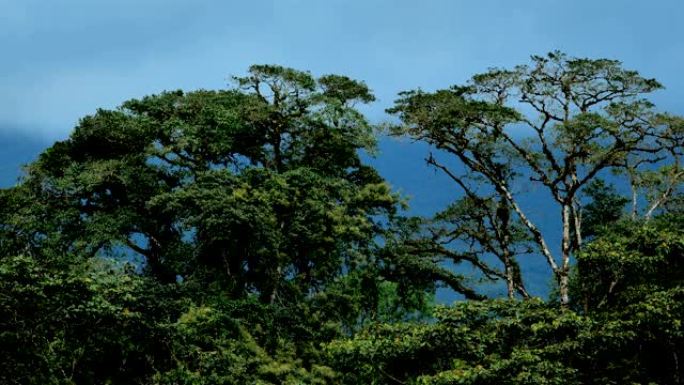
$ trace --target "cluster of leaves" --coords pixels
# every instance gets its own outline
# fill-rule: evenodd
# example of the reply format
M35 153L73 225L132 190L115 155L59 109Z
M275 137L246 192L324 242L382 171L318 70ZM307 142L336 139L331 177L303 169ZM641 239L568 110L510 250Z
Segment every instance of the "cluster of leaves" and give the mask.
M308 314L312 310L303 304L296 309L264 305L255 300L208 300L211 304L199 305L192 300L187 288L165 286L141 276L127 266L121 268L98 259L84 264L69 258L36 259L28 256L4 256L0 262L0 344L0 352L4 358L0 366L0 382L8 384L122 384L140 383L171 384L279 384L326 383L335 376L332 370L320 364L309 364L318 361L316 343L339 335L338 324L325 324L320 315Z
M451 307L440 307L434 312L435 321L424 323L375 324L350 339L334 341L326 347L332 364L342 375L342 382L349 384L604 384L681 384L684 371L679 362L684 352L684 272L681 265L684 252L684 223L681 217L663 216L645 224L626 222L591 243L581 255L573 280L574 293L577 303L574 309L559 309L556 304L535 299L521 301L501 300L469 301L457 303Z
M159 346L169 342L163 325L178 316L177 307L167 306L175 301L170 293L134 273L100 262L81 262L63 258L39 259L20 254L19 256L4 256L0 261L0 353L4 357L0 365L0 382L8 384L70 384L93 383L128 383L141 381L168 357L155 353L164 349Z

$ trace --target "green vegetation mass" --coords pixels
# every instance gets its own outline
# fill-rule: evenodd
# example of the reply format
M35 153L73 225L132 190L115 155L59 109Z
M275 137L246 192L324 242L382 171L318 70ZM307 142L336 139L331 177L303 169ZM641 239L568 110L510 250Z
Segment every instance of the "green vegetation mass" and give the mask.
M684 118L659 111L645 97L662 86L613 60L573 58L554 51L511 69L492 69L463 84L431 92L417 90L402 92L390 110L393 123L371 124L357 106L375 101L368 85L340 75L313 76L307 72L271 65L254 65L227 90L174 91L127 101L115 110L101 110L81 120L69 138L53 145L28 167L21 183L0 193L0 384L163 384L168 385L261 384L684 384L684 169ZM431 218L407 216L407 203L360 154L374 154L381 133L427 143L433 148L427 164L448 177L460 197ZM520 264L531 257L546 261L554 290L548 299L529 295ZM526 202L532 188L547 192L551 207L557 208L557 226L540 226ZM434 304L435 290L450 289L464 299L450 306ZM492 294L491 285L501 287L500 295Z

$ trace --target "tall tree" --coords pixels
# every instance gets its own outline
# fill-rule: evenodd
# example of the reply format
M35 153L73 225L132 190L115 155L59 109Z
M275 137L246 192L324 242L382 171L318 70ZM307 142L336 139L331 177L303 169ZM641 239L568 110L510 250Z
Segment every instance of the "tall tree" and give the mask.
M640 76L636 71L626 70L616 60L572 58L557 51L544 56L533 56L531 65L520 65L511 70L496 69L474 76L468 84L434 92L414 91L404 92L389 112L398 115L403 124L395 129L396 135L408 134L456 157L468 170L485 180L489 189L499 194L516 214L552 270L558 282L561 304L569 304L568 288L571 257L582 245L582 223L579 198L580 191L604 170L653 164L663 160L669 148L681 148L681 143L671 137L677 119L656 112L653 105L641 96L662 87L657 81ZM541 228L520 203L521 192L515 189L523 181L541 185L557 205L560 215L561 239L558 256L547 242L549 230ZM662 193L670 194L672 189L666 188Z
M377 238L400 202L377 172L360 161L359 149L373 151L375 140L373 128L355 106L375 100L365 83L332 74L316 78L309 73L278 66L255 65L245 77L235 77L235 88L222 91L168 92L126 102L117 110L103 110L82 119L69 139L51 146L30 169L22 188L27 188L53 219L54 228L34 233L37 247L51 239L65 251L86 250L89 255L114 256L121 253L142 258L145 271L160 282L173 283L180 280L219 287L236 298L255 295L265 303L294 303L321 295L344 294L344 285L358 285L368 280L380 285L380 279L362 271L377 271L381 265L374 251L378 249ZM358 314L349 313L349 322L355 322Z

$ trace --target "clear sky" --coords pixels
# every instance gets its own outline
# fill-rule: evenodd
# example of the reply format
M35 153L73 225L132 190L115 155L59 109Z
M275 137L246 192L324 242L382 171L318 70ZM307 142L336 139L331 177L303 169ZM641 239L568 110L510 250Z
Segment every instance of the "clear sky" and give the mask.
M100 107L113 107L127 99L167 89L225 88L230 75L242 74L251 63L274 63L310 70L313 74L338 73L367 81L380 100L368 111L374 119L383 119L382 110L391 104L397 91L417 87L431 89L459 82L492 66L510 66L525 62L530 54L560 49L574 56L615 58L667 85L656 97L659 107L684 114L684 76L680 75L684 65L684 1L678 0L499 0L404 1L400 0L252 0L248 1L170 0L0 0L0 133L15 136L23 133L46 141L65 137L80 117Z
M226 88L231 75L242 75L250 64L278 64L311 71L315 75L335 73L366 81L379 99L365 111L375 121L386 119L383 110L392 104L398 91L421 87L429 90L464 82L472 75L492 67L509 67L527 62L529 56L559 49L573 56L621 59L625 66L657 79L667 87L652 98L660 109L684 115L684 0L300 0L247 0L243 1L175 0L0 0L0 186L12 185L19 174L18 165L27 162L52 141L65 138L79 119L100 107L111 108L128 99L169 89ZM428 214L444 207L457 193L444 177L426 168L423 160L428 150L422 145L383 141L380 156L372 162L395 188L410 196L413 213ZM554 221L548 205L533 203L528 214L547 226ZM524 262L524 270L538 277L548 277L548 269L540 258ZM534 293L543 293L547 290L545 278L536 279Z

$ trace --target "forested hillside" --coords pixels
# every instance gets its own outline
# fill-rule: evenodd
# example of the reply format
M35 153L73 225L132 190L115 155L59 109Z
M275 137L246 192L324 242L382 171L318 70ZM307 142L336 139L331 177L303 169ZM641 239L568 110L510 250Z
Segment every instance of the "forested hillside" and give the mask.
M376 100L368 85L342 75L320 75L275 65L254 65L224 90L172 91L126 101L117 109L102 109L81 119L68 139L53 144L29 165L19 184L0 192L0 384L680 384L684 382L684 168L684 118L659 110L647 96L663 86L614 60L575 58L553 51L514 68L495 68L473 76L468 82L433 91L409 90L399 94L384 123L372 124L359 108ZM384 134L424 148L430 169L448 180L455 199L435 214L421 217L410 214L408 199L393 188L368 161ZM549 298L538 298L523 264L546 265L545 282L555 282ZM464 298L451 305L435 305L437 290ZM531 213L536 207L555 212L543 220Z

